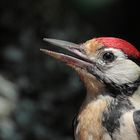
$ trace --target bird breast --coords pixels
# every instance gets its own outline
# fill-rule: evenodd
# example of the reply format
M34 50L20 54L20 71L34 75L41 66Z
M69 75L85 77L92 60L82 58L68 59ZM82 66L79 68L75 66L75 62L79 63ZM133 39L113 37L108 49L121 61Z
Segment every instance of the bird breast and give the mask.
M102 99L99 99L95 101L90 101L90 99L88 99L83 105L83 107L82 107L77 119L78 121L78 123L75 134L76 140L101 140L103 136L104 132L104 130L102 126L102 116L103 112L107 106L107 101Z

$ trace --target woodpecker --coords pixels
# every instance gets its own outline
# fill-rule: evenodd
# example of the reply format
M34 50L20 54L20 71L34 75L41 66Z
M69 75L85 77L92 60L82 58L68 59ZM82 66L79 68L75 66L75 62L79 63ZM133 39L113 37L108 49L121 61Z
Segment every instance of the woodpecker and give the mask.
M74 56L61 53L44 49L41 49L43 52L59 60L64 62L71 67L78 73L85 85L87 90L87 95L85 100L81 107L79 112L75 120L75 128L74 130L75 140L140 140L140 53L133 45L126 41L122 39L113 37L101 37L97 38L94 38L85 42L81 44L77 44L55 39L45 38L44 40L54 45L56 45L74 54Z

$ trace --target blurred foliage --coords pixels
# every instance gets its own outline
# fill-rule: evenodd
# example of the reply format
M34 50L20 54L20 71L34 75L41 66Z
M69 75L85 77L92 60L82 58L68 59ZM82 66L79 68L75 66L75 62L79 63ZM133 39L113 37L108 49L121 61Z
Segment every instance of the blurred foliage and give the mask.
M139 29L138 12L139 6L138 1L112 0L73 0L69 1L63 0L19 0L1 0L0 9L0 31L1 35L0 40L1 47L0 48L0 125L0 139L3 140L28 140L71 140L73 135L72 125L72 121L80 106L85 96L86 91L75 72L60 62L58 62L52 58L43 54L39 50L39 48L53 48L42 40L43 37L48 37L61 39L79 43L83 42L88 39L98 36L114 36L123 38L128 40L137 46L140 46L139 38L140 34ZM56 46L54 49L58 49Z
M105 9L108 8L113 5L117 3L118 2L120 1L118 0L73 0L73 3L76 3L78 8L81 8L84 12L88 11L86 12L91 12L95 11L95 12L99 10L101 10L105 8Z

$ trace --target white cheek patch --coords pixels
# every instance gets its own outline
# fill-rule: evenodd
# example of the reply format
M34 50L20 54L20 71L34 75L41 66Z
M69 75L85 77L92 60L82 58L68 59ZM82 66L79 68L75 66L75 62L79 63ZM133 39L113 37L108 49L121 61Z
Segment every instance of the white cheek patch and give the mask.
M140 75L140 67L130 60L124 59L119 59L114 62L116 63L113 63L113 65L105 71L104 72L106 80L110 81L109 82L113 81L115 83L119 85L133 82L137 80Z

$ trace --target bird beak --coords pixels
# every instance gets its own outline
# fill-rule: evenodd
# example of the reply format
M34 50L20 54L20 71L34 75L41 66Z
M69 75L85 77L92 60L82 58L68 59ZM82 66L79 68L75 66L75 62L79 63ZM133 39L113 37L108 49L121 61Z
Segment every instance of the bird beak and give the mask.
M88 69L89 67L93 66L92 62L91 61L87 56L85 53L82 45L80 45L73 43L65 41L55 39L45 38L44 37L44 41L45 41L51 44L55 45L64 49L67 50L75 55L76 56L73 56L57 52L52 51L45 49L39 49L43 52L59 60L64 62L70 66L75 68L76 67L84 69Z

